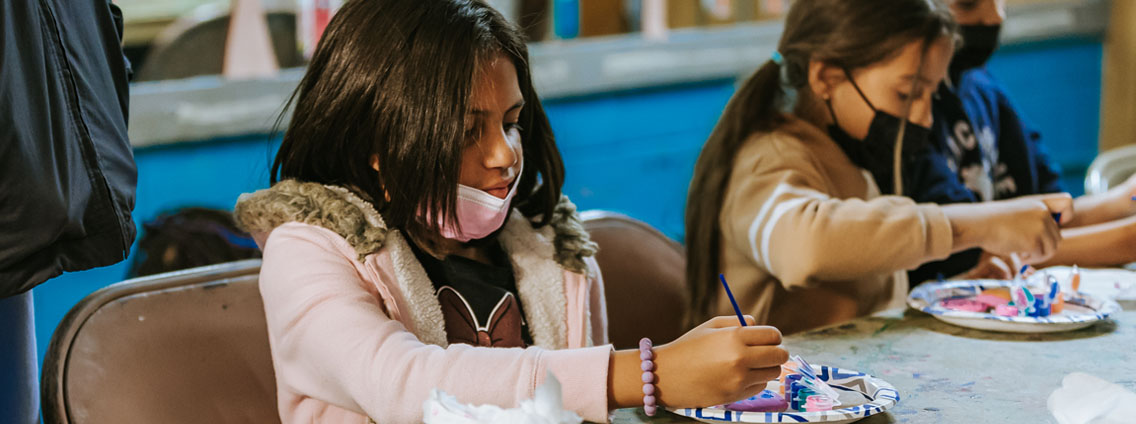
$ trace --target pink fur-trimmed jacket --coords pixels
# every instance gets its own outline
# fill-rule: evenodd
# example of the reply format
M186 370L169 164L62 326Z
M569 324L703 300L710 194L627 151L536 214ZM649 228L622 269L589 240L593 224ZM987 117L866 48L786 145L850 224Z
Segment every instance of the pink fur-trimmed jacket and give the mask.
M517 288L535 347L524 349L486 348L447 344L441 309L432 284L400 232L388 229L371 205L342 187L283 181L268 189L240 196L235 213L240 225L255 236L264 253L259 285L266 312L272 358L276 374L278 406L283 423L399 423L422 422L423 403L431 389L438 388L469 404L494 404L510 408L530 397L549 371L562 383L565 406L591 421L608 421L607 372L612 347L606 345L606 317L602 279L593 257L595 247L578 221L574 206L565 198L555 210L551 224L534 229L530 220L514 209L498 239L512 260Z

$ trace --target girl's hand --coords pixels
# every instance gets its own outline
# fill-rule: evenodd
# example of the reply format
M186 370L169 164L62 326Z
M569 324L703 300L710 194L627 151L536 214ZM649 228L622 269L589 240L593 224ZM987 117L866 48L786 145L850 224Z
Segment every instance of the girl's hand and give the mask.
M1007 259L984 251L980 257L976 266L962 275L963 279L996 279L1007 280L1013 278L1015 264L1011 264Z
M750 397L764 390L768 381L777 379L781 371L780 366L788 360L788 352L777 345L781 344L781 332L775 328L767 326L755 326L753 317L746 316L748 327L741 327L736 316L723 316L714 318L687 333L675 341L656 348L657 381L658 399L661 404L673 407L700 407L727 403Z
M943 210L950 221L954 235L955 252L979 246L993 255L1008 256L1017 252L1026 263L1041 262L1053 255L1061 238L1060 229L1053 215L1060 212L1062 221L1070 220L1072 212L1072 200L1066 193L1061 195L1035 196L977 204L963 204L943 206Z
M1124 217L1136 214L1136 203L1133 199L1136 195L1136 175L1132 175L1126 181L1107 192L1113 205L1116 210L1117 217Z
M996 279L1009 280L1014 278L1025 264L1017 254L1012 254L1007 257L1003 257L986 252L983 252L977 265L962 276L966 279ZM1034 268L1028 267L1025 272L1021 274L1023 278L1027 278L1034 272Z

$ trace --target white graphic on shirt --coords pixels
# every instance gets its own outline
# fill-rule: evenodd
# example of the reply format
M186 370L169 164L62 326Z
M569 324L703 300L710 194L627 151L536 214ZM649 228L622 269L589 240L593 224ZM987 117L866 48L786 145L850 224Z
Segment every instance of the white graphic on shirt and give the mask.
M983 201L1002 199L1014 196L1018 190L1006 164L1000 161L996 135L990 126L984 126L977 132L972 131L969 121L957 121L950 136L947 144L951 154L947 159L947 166L957 174L966 187L973 192ZM964 154L977 148L982 159L977 163L970 163L959 168Z

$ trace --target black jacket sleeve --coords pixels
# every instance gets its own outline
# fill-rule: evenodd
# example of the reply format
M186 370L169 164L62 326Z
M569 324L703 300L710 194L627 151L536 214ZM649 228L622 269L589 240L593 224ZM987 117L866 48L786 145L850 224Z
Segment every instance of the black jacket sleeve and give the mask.
M129 69L121 50L121 16L109 0L0 0L0 103L0 298L20 293L66 271L75 271L112 264L126 258L136 230L131 218L137 174L127 134Z

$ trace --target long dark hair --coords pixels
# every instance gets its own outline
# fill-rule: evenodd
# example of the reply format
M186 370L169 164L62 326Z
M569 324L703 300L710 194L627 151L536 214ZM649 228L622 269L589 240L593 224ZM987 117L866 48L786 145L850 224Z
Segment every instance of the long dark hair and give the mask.
M138 251L134 256L127 275L130 278L234 261L261 257L261 253L252 237L237 226L230 211L200 207L185 207L164 212L152 220L142 224L143 230L138 242Z
M719 223L721 204L737 151L752 134L771 131L787 120L783 111L810 101L807 74L810 61L818 61L851 70L886 60L899 52L903 46L913 41L922 40L928 45L938 38L955 34L956 26L948 8L935 0L811 0L793 2L784 24L784 30L777 49L781 57L781 65L769 60L748 79L731 99L699 156L688 195L686 218L687 265L686 274L692 304L687 317L687 325L693 325L709 316L717 299L717 277L720 265L721 237Z
M547 224L560 197L565 170L547 119L532 84L527 48L520 31L489 6L475 0L349 0L334 16L320 40L306 73L288 104L296 107L271 170L271 183L287 179L345 186L361 194L383 215L387 225L418 235L439 232L437 222L419 216L444 216L455 222L455 205L467 108L476 71L496 55L503 54L514 64L525 105L519 117L525 164L513 202L527 217L542 216L539 225ZM378 172L370 165L372 155L378 157Z

